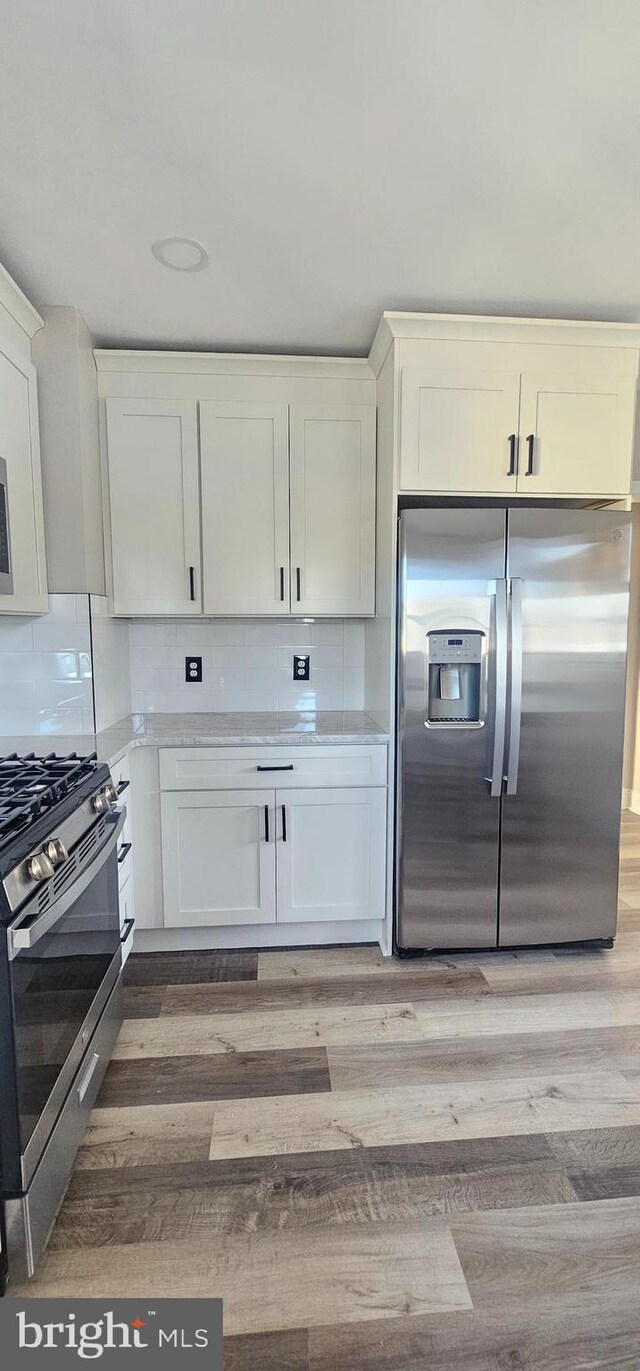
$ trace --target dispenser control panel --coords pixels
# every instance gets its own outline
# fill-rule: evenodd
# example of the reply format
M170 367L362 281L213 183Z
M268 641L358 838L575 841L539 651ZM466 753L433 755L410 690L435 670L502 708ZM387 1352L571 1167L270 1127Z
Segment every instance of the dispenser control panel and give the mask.
M433 632L429 633L429 657L431 662L435 664L445 664L461 662L477 663L481 662L483 633L474 631L465 633L439 633Z
M450 727L477 727L483 724L482 658L484 633L480 631L458 631L451 629L447 631L429 631L428 636L426 722L427 726Z

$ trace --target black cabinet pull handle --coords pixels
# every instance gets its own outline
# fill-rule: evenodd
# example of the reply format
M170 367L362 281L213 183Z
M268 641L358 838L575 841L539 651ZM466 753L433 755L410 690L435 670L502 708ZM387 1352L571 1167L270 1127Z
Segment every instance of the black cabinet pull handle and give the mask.
M534 465L535 443L535 434L529 434L526 439L528 447L528 460L525 475L530 476L533 474Z
M256 765L256 772L263 772L294 771L294 764L287 764L285 765Z
M282 839L286 844L287 838L286 811L284 803L281 807L282 813Z
M190 598L192 602L196 600L195 585L195 566L189 566L189 576Z
M118 864L122 864L125 860L128 854L132 847L132 845L130 842L123 844L119 851L117 859Z
M269 843L270 839L269 816L269 807L267 803L264 807L265 831L265 842Z
M515 475L517 470L517 434L511 434L508 439L510 451L510 461L507 474L511 476Z
M301 568L297 566L296 571L296 597L298 602L302 601L301 600Z
M116 794L121 795L130 785L130 780L125 780L120 782L116 789Z
M282 565L279 570L280 582L280 600L284 603L285 595L285 569Z
M120 941L121 945L125 943L135 924L135 918L127 918L121 932Z

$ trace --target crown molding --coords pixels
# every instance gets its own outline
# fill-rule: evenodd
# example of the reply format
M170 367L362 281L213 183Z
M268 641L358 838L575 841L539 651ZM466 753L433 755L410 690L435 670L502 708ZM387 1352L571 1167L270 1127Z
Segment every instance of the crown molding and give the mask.
M392 340L453 339L460 341L527 342L622 347L640 349L640 323L628 323L611 321L590 321L540 318L384 311L368 358L374 370L380 365Z
M318 377L338 379L372 379L372 373L367 358L351 358L312 356L202 352L99 348L94 350L95 365L99 373L110 372L175 373L225 375L267 375L297 377Z
M0 265L0 303L30 338L44 325L44 320L32 305L5 268Z

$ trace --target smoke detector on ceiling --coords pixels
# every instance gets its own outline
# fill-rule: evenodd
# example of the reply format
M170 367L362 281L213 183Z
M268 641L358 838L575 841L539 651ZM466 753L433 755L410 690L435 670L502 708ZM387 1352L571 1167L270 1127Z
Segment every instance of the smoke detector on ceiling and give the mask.
M156 240L152 246L152 252L157 261L164 266L173 270L185 272L193 272L200 271L206 268L209 262L209 254L203 245L196 240L178 235L173 235Z

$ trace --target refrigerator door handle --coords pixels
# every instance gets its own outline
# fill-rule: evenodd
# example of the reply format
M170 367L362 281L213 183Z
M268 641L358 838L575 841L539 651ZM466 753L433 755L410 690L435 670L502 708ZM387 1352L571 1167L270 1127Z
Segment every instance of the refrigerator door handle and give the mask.
M496 579L495 604L495 628L496 632L495 667L494 731L491 776L487 778L489 783L489 792L492 797L501 797L503 789L504 759L506 735L507 691L507 583L504 578Z
M509 742L506 781L506 793L513 796L517 793L519 762L522 706L523 666L522 593L522 578L516 577L510 579L510 644L510 696L509 719Z

